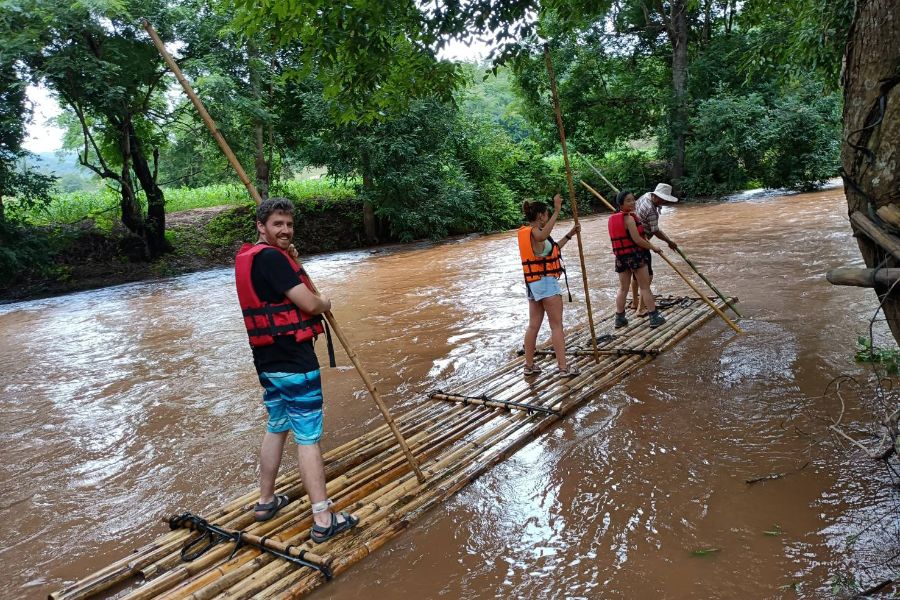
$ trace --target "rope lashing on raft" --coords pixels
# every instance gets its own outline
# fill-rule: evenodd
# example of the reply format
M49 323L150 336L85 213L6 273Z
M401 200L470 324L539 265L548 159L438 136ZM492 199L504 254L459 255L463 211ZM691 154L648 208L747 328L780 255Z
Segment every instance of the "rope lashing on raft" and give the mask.
M597 351L600 355L610 355L619 356L634 355L642 357L647 356L655 356L659 354L659 349L621 348L602 348ZM568 346L565 353L568 355L591 355L595 352L589 348L585 348L580 346ZM540 349L533 352L537 356L550 356L555 355L555 351L551 349ZM524 349L518 349L517 356L524 356ZM602 340L598 339L598 343L602 343Z
M320 572L329 582L333 575L331 569L326 565L313 562L304 558L308 551L300 549L299 556L290 555L290 549L294 546L288 546L286 551L281 551L266 544L267 537L258 538L258 541L247 539L245 531L231 531L212 524L198 516L188 512L179 515L174 515L167 521L171 529L187 528L198 532L198 535L186 542L181 551L182 561L189 562L198 558L220 543L234 543L235 546L228 560L232 559L239 549L244 546L250 546L300 566L308 567Z
M538 405L491 398L484 394L480 396L471 396L448 393L440 389L436 389L428 392L429 399L436 400L444 400L462 403L464 405L477 405L501 408L522 410L530 414L536 412L555 415L559 416L561 413L557 410Z

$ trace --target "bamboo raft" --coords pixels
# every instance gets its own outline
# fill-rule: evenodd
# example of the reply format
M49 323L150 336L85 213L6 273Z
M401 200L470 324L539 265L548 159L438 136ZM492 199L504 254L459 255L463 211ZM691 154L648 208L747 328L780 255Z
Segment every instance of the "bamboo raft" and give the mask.
M358 527L318 546L309 541L312 509L296 472L286 473L278 478L276 493L288 495L291 501L274 519L257 524L251 511L259 490L255 490L204 516L208 522L228 530L244 531L245 538L286 555L321 565L323 570L302 566L249 545L219 544L191 562L182 561L181 548L197 534L187 529L173 530L132 554L49 596L54 600L77 600L115 591L116 596L132 600L297 598L326 582L326 575L336 576L404 531L412 521L449 497L593 397L620 382L624 377L683 339L715 314L700 298L663 298L657 302L667 321L662 327L650 330L647 319L632 318L628 327L613 331L611 315L598 323L600 362L595 365L588 328L570 330L567 348L570 364L575 363L583 372L572 380L555 377L556 366L552 352L538 352L534 361L545 371L536 377L523 377L523 358L517 357L495 371L450 390L431 391L425 404L396 417L396 422L427 479L420 484L388 426L383 425L324 454L328 493L335 503L334 510L348 510L361 518Z

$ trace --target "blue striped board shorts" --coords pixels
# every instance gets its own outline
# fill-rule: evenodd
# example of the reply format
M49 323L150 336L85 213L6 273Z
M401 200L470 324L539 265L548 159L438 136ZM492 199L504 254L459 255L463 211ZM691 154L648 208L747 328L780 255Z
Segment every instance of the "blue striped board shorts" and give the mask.
M546 298L562 294L558 278L549 276L544 276L538 280L527 284L528 296L529 300L540 301Z
M259 374L259 380L264 389L263 400L268 413L267 431L271 433L280 433L292 430L297 445L312 445L320 440L323 428L323 398L320 373L319 369L305 373L264 372Z

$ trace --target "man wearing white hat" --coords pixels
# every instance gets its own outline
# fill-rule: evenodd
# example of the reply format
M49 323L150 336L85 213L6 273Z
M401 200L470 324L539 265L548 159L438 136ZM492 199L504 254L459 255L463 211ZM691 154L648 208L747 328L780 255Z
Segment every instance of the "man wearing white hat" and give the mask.
M643 194L637 201L635 207L635 214L641 221L643 228L644 235L649 239L655 236L667 243L671 250L676 250L678 246L659 227L659 215L663 205L677 203L679 199L672 195L672 186L665 183L659 183L653 191ZM633 308L640 313L644 313L639 305L637 284L635 280L632 284L633 302ZM650 276L652 283L653 271L648 258L648 264Z

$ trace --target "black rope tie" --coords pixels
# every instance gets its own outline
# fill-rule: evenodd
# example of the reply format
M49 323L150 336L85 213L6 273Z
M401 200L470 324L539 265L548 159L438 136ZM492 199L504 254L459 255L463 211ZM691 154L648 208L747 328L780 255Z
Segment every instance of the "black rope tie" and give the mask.
M287 552L277 550L266 545L267 537L261 538L259 542L252 542L246 539L243 531L231 531L212 524L201 518L190 513L185 513L171 517L168 522L171 529L187 528L198 532L198 536L187 541L181 551L182 560L189 562L198 558L220 543L229 542L236 544L228 560L232 559L240 547L250 546L298 565L308 567L322 573L326 581L330 581L333 575L328 565L319 564L303 558L307 552L301 550L300 557L292 556L289 551L292 546L288 546Z

